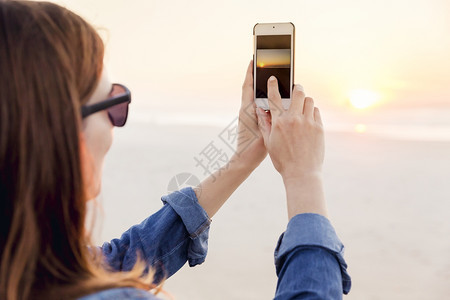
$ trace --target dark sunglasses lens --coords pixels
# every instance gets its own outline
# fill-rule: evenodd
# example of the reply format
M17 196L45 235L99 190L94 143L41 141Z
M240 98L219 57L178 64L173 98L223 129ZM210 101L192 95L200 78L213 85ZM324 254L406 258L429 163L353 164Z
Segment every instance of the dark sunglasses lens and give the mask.
M128 111L128 102L123 102L125 103L118 104L108 109L108 114L111 121L114 126L121 127L125 125L127 119Z
M113 106L108 109L108 114L111 121L114 126L121 127L125 125L127 119L128 111L128 106L129 102L125 102ZM118 85L114 85L110 95L114 97L127 94L126 93L126 91L122 86Z
M110 96L112 97L119 96L127 93L126 92L126 91L121 85L117 84L113 84L112 91L111 89Z

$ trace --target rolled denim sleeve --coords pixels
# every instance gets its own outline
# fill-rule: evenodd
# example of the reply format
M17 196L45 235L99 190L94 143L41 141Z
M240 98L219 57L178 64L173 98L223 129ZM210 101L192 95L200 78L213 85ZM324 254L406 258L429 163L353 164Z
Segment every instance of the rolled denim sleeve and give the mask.
M211 220L205 211L200 205L192 187L186 187L180 190L161 197L164 206L157 212L146 219L140 224L133 226L122 235L120 239L114 239L110 242L104 243L101 249L108 265L114 270L118 271L131 269L136 262L138 256L146 262L155 273L155 282L159 282L163 278L168 278L176 272L188 261L191 267L203 263L207 254L209 230Z
M342 299L342 294L348 294L351 288L351 279L347 271L347 265L344 259L344 246L338 238L334 229L329 220L322 215L311 213L305 213L294 216L288 224L287 229L280 237L275 252L275 263L278 280L275 299L279 300L284 299Z

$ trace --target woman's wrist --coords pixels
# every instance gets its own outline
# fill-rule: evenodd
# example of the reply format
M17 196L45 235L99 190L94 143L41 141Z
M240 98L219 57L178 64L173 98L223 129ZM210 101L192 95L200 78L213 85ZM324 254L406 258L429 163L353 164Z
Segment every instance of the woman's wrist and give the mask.
M253 170L257 168L261 162L262 161L255 161L243 158L244 157L237 155L239 154L234 154L231 158L229 162L231 164L237 169L238 169L244 172L253 172Z
M312 173L297 174L299 176L283 178L286 191L288 214L289 221L295 215L303 213L316 213L328 217L328 213L324 195L322 177L321 172L310 172Z
M310 171L306 172L298 172L294 174L282 174L282 177L285 187L292 185L297 185L300 183L309 181L314 180L322 180L322 172L320 171Z

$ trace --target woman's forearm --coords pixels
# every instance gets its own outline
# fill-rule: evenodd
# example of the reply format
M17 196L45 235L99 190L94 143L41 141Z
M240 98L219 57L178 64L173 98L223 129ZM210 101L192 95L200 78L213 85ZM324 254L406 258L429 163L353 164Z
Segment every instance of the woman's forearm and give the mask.
M239 186L252 172L256 167L249 165L235 157L233 157L227 164L202 181L199 186L195 187L194 190L197 196L199 203L207 213L211 219L214 215L231 195Z

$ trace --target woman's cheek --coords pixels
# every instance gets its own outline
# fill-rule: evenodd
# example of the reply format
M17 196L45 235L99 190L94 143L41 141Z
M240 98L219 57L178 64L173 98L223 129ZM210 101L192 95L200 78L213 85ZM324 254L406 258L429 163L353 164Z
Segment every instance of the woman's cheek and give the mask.
M95 130L95 140L93 141L96 145L95 146L96 152L95 154L97 162L101 165L105 156L109 150L112 144L113 132L113 127L109 119L108 115L106 111L102 111L95 116L95 124L92 124L93 126L92 130Z
M103 111L92 115L86 120L86 125L84 132L88 150L92 159L90 169L90 181L88 178L88 189L90 198L94 198L101 192L102 172L104 159L112 144L113 136L113 127L106 111Z

